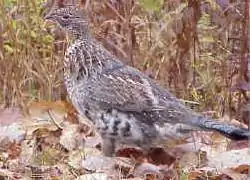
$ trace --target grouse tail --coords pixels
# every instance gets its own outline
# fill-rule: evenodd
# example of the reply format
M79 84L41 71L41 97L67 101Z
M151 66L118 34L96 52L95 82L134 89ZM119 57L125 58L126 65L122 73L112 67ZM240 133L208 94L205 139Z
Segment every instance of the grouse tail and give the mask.
M250 139L250 132L249 130L245 128L241 128L233 125L232 124L228 124L218 121L205 117L199 116L193 123L202 129L207 130L216 131L229 138L233 140L245 140Z

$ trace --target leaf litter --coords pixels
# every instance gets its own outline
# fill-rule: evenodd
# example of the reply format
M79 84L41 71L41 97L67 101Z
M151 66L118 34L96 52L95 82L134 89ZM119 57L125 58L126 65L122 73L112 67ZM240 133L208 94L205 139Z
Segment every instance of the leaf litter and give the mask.
M164 148L154 148L147 152L135 147L120 147L117 152L116 157L105 157L101 151L101 138L95 131L90 121L78 115L71 105L65 102L57 101L59 102L46 102L32 103L24 113L19 108L0 109L0 178L19 179L72 179L87 180L98 179L102 180L111 179L129 179L133 180L140 179L200 179L205 178L216 179L229 179L238 180L250 178L250 153L249 142L245 141L240 142L240 146L236 143L221 136L216 133L204 132L197 132L190 134L178 142L171 142L164 144Z

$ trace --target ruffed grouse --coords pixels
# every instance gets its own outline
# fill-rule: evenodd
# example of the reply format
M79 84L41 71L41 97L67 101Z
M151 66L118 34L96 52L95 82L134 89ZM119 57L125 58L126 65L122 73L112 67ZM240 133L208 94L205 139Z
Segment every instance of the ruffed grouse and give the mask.
M208 130L217 131L231 139L237 140L250 139L250 131L217 121L196 113L187 107L169 92L142 73L134 68L124 64L109 52L95 39L91 35L88 29L88 23L81 10L75 7L67 7L65 8L54 9L45 16L45 19L53 21L73 37L73 42L67 50L64 62L64 80L68 94L74 106L80 114L89 118L95 125L103 140L103 151L105 155L110 156L115 152L115 148L117 144L129 144L136 145L142 148L149 148L158 144L167 137L175 137L180 133L196 130ZM166 126L174 127L173 129L165 131Z

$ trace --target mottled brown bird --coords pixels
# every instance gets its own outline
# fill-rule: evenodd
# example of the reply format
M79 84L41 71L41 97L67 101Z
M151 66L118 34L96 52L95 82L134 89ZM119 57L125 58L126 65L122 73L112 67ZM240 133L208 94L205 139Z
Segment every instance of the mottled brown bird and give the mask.
M117 144L122 144L135 145L145 149L155 146L168 138L173 138L187 132L194 130L206 130L217 131L231 139L237 140L250 139L250 133L247 129L239 128L233 125L223 123L204 116L193 111L187 107L169 92L135 68L123 64L120 60L105 49L96 39L92 37L88 29L88 23L81 10L75 7L67 7L65 8L54 9L46 15L45 19L53 21L73 37L73 42L69 47L65 55L64 66L64 80L68 94L74 106L80 114L89 118L95 125L102 137L103 141L102 147L105 155L110 156L115 152L115 148Z

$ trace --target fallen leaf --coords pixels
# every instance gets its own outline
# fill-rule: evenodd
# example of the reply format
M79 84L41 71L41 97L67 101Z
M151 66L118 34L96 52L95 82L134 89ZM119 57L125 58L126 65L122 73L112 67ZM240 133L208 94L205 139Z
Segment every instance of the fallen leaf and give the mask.
M144 161L142 160L147 157L146 156L145 152L142 149L138 148L129 147L125 148L122 148L118 149L117 153L116 151L116 156L119 157L123 157L132 158L137 161L139 162Z
M21 147L20 143L13 142L11 143L10 143L8 147L8 152L7 150L10 159L16 159L18 156L19 158L19 156L21 152Z
M96 156L88 156L86 157L82 160L81 167L90 171L94 171L101 172L112 171L110 170L115 169L116 162L113 158L107 157L100 155Z
M158 165L162 164L166 165L164 164L170 165L174 163L176 159L177 158L171 155L173 154L169 154L167 150L166 152L163 148L152 148L148 153L149 159L150 157L150 162L152 162L154 164Z
M86 137L85 142L85 147L90 148L95 148L101 144L102 140L101 136L97 134L94 136L92 136Z
M16 173L9 171L11 170L5 169L1 169L0 167L0 178L3 179L15 179L22 180L26 180L26 178L23 178L20 173Z
M136 177L143 177L147 179L151 179L154 180L159 179L163 179L163 175L164 176L162 172L161 171L161 167L154 165L150 163L142 163L138 165L137 165L134 170L133 175Z
M205 152L199 151L201 152L189 152L183 155L179 161L178 161L180 166L182 169L186 169L187 171L191 169L197 168L205 164L206 164L207 161L206 152Z
M238 167L234 168L232 168L234 171L240 173L245 174L249 174L250 176L250 165L246 165L242 164L244 165L239 165Z
M26 132L21 123L12 123L12 124L4 126L0 126L0 147L4 149L6 149L7 148L9 144L14 142L19 143L23 140L24 140Z
M101 151L98 150L94 148L84 148L83 150L79 151L80 150L70 151L69 154L68 163L70 166L75 168L75 169L86 168L81 165L83 164L82 163L87 159L85 158L93 156L97 156L101 155ZM89 168L87 167L86 167L87 170ZM90 168L91 170L91 167Z
M25 165L29 165L31 162L32 164L34 153L36 142L34 138L33 139L29 139L25 140L21 143L21 150L22 148L20 155L19 160L20 158L20 163L24 165L25 167Z
M244 140L240 141L231 141L228 145L228 149L233 150L238 150L246 148L250 148L250 141L248 140Z
M214 167L218 169L222 169L236 167L243 164L248 165L250 165L250 149L248 148L244 148L246 149L237 150L233 150L222 152L218 152L208 153L208 166L210 167Z
M222 175L227 175L228 177L233 179L234 180L246 180L248 176L245 174L241 174L232 170L233 169L225 169L223 170L222 171L220 177L224 176Z
M62 144L66 149L70 151L83 148L84 147L85 135L84 133L80 131L80 129L79 125L75 124L71 124L67 122L65 122L62 132L62 135L60 137L60 144Z
M108 180L108 175L105 173L92 173L90 174L85 174L76 178L76 180Z

